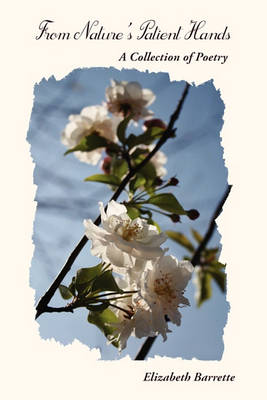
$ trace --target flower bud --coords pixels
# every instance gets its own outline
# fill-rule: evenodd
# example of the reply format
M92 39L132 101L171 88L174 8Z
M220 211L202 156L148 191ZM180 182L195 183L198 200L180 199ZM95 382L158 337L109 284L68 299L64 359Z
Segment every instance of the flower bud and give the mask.
M156 177L153 183L153 186L161 186L163 184L163 180L159 177Z
M165 130L167 127L165 123L160 119L151 119L146 121L145 120L144 125L147 129L148 128L156 127L161 128Z
M179 180L177 178L173 177L169 179L168 184L170 186L176 186L179 182Z
M198 218L200 214L199 213L196 209L193 209L186 211L187 212L187 216L192 220L194 220Z
M106 156L108 157L105 157L102 163L101 167L104 173L108 175L110 174L111 170L111 164L112 158L110 156Z
M175 223L180 222L180 216L177 214L171 214L170 216L171 220Z

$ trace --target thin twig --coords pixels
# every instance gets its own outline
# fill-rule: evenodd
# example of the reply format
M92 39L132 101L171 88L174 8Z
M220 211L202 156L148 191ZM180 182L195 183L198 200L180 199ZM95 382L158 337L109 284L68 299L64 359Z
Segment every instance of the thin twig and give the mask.
M128 151L124 149L123 156L124 160L126 160L128 167L129 171L132 171L133 167L132 166L130 157Z
M73 313L73 310L79 307L75 307L71 305L70 306L60 307L51 307L47 306L45 312L50 313L59 312L57 313L64 312L69 312Z
M139 170L145 166L148 162L168 139L173 136L174 132L174 125L179 116L190 86L187 82L182 95L182 96L174 112L171 116L170 121L165 132L159 140L154 148L146 157L142 162L130 170L126 177L122 181L110 200L117 200L120 195L130 180ZM62 281L70 270L75 260L89 239L84 235L80 241L70 255L65 264L56 278L49 288L39 301L36 307L36 320L42 313L46 312L49 303ZM100 214L93 223L98 226L102 220Z
M213 234L216 227L216 223L215 221L221 212L225 202L229 195L232 187L233 186L229 184L221 200L218 204L212 217L207 231L203 239L196 250L191 260L192 265L195 266L199 264L201 254L207 245ZM157 337L158 336L148 337L143 344L140 349L135 358L135 360L144 360L149 352L153 344Z
M200 261L201 254L206 247L213 234L216 227L216 222L215 222L217 218L221 212L224 204L226 200L229 195L232 188L232 185L228 185L228 186L221 200L215 210L210 222L210 224L206 233L203 239L196 250L192 259L191 262L194 266L199 265Z
M131 297L132 294L138 292L136 291L132 292L129 291L124 293L131 293L124 296L123 295L117 296L118 297L100 299L100 297L112 295L116 294L120 294L116 292L115 293L111 293L100 295L97 297L93 298L89 298L87 304L78 301L74 302L62 307L51 307L47 306L45 312L52 313L57 312L73 312L76 308L86 307L91 305L95 305L95 303L103 303L115 300L117 300ZM110 307L114 305L110 303Z
M115 308L125 313L130 317L131 317L132 313L131 315L130 311L123 308L114 304L110 303L110 306Z

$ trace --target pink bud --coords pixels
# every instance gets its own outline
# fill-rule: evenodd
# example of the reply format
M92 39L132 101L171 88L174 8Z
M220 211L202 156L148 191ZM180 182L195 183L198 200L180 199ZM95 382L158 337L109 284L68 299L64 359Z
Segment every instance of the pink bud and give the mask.
M144 126L147 128L157 127L159 128L166 129L167 127L165 123L160 119L151 119L149 120L148 120L144 122Z
M179 182L179 180L177 178L173 177L169 179L168 185L171 186L176 186Z
M108 175L109 173L110 175L111 169L111 164L112 158L110 156L106 156L103 161L102 164L101 169L102 167L103 172Z
M177 214L171 214L170 216L171 220L175 223L180 222L180 216Z
M153 183L154 186L161 186L163 184L163 180L159 177L156 177Z

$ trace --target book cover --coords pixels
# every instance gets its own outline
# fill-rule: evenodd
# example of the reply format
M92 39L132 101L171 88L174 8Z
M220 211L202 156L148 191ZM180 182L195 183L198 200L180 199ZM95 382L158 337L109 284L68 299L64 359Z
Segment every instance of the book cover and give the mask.
M3 232L3 326L1 336L3 348L3 390L5 398L61 396L68 398L97 396L114 398L124 395L130 398L182 394L190 397L209 398L241 395L246 398L256 391L263 397L263 372L264 352L262 318L264 272L262 259L264 231L264 83L263 3L246 4L225 2L221 4L209 1L180 3L169 1L157 5L151 1L130 4L124 2L92 4L79 0L75 4L30 2L10 4L5 11L7 16L3 24L3 129L2 176L5 185L2 210ZM107 213L102 208L111 200Z

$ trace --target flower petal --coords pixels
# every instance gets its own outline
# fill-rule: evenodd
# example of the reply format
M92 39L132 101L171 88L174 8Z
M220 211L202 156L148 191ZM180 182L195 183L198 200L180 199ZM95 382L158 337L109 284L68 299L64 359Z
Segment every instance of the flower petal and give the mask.
M112 215L119 215L127 213L127 208L123 205L113 200L109 202L107 209L107 217L111 216Z
M130 82L126 85L125 90L125 94L135 100L141 99L142 97L142 89L141 85L137 82Z

